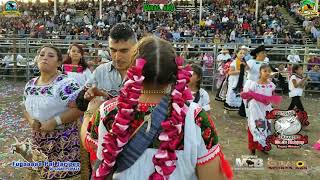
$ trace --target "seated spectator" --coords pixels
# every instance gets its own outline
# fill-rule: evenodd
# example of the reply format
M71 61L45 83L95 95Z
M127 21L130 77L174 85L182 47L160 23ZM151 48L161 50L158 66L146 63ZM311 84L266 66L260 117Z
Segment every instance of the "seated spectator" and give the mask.
M264 44L269 45L273 44L274 38L273 40L274 36L272 32L267 33L269 32L265 32L263 38L264 36Z
M309 53L309 57L307 69L308 69L308 71L312 69L313 66L317 64L318 65L320 65L320 58L315 55L317 54L313 53Z
M2 59L2 67L4 67L4 72L7 76L9 74L10 70L10 66L14 66L12 65L14 62L14 58L13 51L11 49L7 52L9 53ZM17 54L16 57L16 62L18 63L23 61L25 59L19 54Z
M281 90L284 94L288 93L288 83L287 85L288 75L287 68L286 68L284 63L281 63L281 65L280 63L276 69L275 67L276 73L273 79L274 82L277 87L281 88Z
M309 83L309 87L314 90L319 90L320 86L320 74L319 65L313 65L313 67L308 73L309 78L310 76L311 82Z
M293 49L290 51L290 55L288 55L287 60L291 63L300 63L301 61L299 56L297 50Z

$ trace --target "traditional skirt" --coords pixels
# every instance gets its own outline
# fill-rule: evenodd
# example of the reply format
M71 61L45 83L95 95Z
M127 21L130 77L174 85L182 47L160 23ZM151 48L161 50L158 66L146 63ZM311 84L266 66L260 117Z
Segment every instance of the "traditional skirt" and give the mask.
M79 136L80 138L77 122L72 122L74 123L65 124L63 129L55 130L52 132L47 133L41 132L33 132L33 144L36 148L47 156L49 162L80 162L80 141ZM39 174L40 178L45 179L63 179L72 177L80 174L80 165L79 170L65 171L49 170L49 166L44 166Z
M248 127L247 133L248 131L247 135L248 133L248 149L251 150L257 150L261 151L264 150L263 146L257 142L253 140L253 136L250 131Z
M223 81L219 89L218 90L217 94L216 95L215 100L223 102L225 101L228 88L228 77L226 77Z

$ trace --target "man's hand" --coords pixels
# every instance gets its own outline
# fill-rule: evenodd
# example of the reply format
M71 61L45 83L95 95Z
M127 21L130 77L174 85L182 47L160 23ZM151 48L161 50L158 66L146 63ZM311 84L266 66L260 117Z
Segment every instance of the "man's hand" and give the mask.
M103 96L107 97L108 95L107 93L103 91L98 89L99 88L93 87L91 87L85 92L84 97L86 100L91 101L94 97L99 96Z

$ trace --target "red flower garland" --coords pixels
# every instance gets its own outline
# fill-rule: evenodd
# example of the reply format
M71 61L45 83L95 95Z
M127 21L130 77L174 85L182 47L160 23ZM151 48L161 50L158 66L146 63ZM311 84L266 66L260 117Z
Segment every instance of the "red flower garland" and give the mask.
M177 57L175 60L178 67L177 82L174 89L171 94L172 102L172 112L169 118L165 120L161 123L163 130L159 137L160 142L160 146L157 152L153 158L153 162L155 166L155 171L149 178L149 180L163 180L168 179L175 169L176 165L177 157L175 152L180 142L180 140L183 135L182 130L185 120L186 115L188 108L184 102L188 100L192 100L192 95L190 89L187 88L187 84L189 83L191 75L191 69L190 65L185 68L182 67L184 61L182 57Z
M115 120L112 126L112 132L108 132L104 137L103 149L102 153L103 161L100 165L98 169L94 173L94 179L105 179L109 175L112 170L118 155L123 149L123 148L127 143L132 133L129 127L131 122L134 118L134 109L138 104L138 100L141 93L142 85L144 78L142 75L142 70L146 62L145 60L140 58L136 60L136 65L132 67L128 70L127 77L128 78L124 85L124 88L120 91L120 95L118 99L118 112L116 116L115 115Z

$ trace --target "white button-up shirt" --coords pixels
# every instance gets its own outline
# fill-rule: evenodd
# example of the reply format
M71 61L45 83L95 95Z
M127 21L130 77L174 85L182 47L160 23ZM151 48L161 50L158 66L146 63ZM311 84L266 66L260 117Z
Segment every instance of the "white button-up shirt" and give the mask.
M99 89L103 89L107 91L114 90L118 91L119 92L123 84L125 77L123 80L120 73L112 64L112 62L110 62L108 63L102 64L95 69L95 70L88 81L86 83L87 87L89 85L97 87Z

